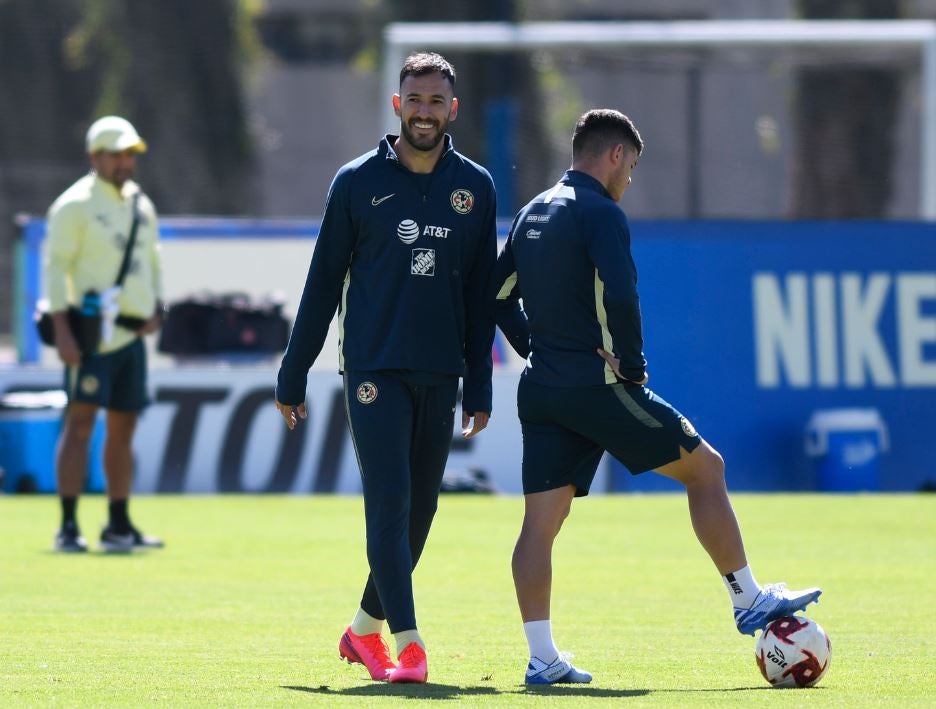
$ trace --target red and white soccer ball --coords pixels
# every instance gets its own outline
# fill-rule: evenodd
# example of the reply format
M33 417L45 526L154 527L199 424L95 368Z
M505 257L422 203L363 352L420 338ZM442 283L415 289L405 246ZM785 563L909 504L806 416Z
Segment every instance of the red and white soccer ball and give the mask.
M779 618L768 625L761 634L756 643L755 658L762 675L775 688L801 688L810 687L818 683L827 671L831 660L831 644L827 635L820 625L804 616L789 616Z

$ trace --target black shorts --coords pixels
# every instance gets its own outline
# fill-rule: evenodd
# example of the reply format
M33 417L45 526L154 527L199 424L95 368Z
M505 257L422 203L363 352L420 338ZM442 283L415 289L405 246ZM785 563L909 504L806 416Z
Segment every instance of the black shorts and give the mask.
M587 495L603 453L608 451L634 474L656 469L680 458L680 448L692 453L702 440L690 422L668 403L643 386L619 383L589 387L548 387L533 383L523 376L518 387L518 408L523 436L522 480L525 495L571 485L577 487L576 496Z
M148 405L147 386L147 367L145 347L142 338L137 338L130 344L112 352L83 357L81 364L77 366L65 366L65 388L69 400L91 404L110 410L125 411L140 411Z

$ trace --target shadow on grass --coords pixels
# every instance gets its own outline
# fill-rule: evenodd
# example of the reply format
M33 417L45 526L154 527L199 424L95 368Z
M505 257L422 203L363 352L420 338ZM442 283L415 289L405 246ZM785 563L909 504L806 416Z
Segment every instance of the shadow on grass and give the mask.
M51 548L38 550L38 553L48 557L71 558L108 558L123 559L134 558L138 559L142 557L159 555L159 549L143 549L139 548L126 551L106 551L96 546L88 548L85 552L65 552L56 550Z
M524 695L563 696L604 698L620 698L646 696L652 693L648 689L624 689L602 688L579 684L554 684L552 685L541 685L523 686L513 694Z
M670 689L605 689L583 685L563 684L559 685L521 687L515 694L527 694L561 696L596 697L634 697L665 693L717 693L771 690L775 689L768 686L721 688L692 688Z
M341 689L334 689L325 684L317 687L303 686L280 686L284 689L328 696L392 696L429 699L452 699L475 696L490 696L503 694L608 698L618 698L644 696L652 693L645 689L633 689L629 690L567 685L554 685L538 687L521 686L517 691L503 692L493 687L471 686L467 687L439 684L398 684L377 683Z
M691 688L669 689L654 689L652 693L695 693L718 692L764 691L762 690L772 691L775 689L770 686L757 686L755 687L712 688Z
M316 687L304 686L280 686L283 689L327 696L356 696L373 697L382 696L433 699L451 699L472 696L498 695L499 691L492 687L464 687L449 685L428 683L424 684L399 684L376 683L372 684L339 689L334 689L326 685L320 685Z

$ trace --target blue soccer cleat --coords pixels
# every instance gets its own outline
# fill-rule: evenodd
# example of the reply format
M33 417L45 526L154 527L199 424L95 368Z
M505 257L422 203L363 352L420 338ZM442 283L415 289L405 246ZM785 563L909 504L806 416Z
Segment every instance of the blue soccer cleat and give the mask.
M590 683L593 677L590 673L580 670L571 665L565 657L560 655L552 663L548 664L536 657L530 658L524 682L529 685L546 685L562 683Z
M738 631L743 634L754 635L756 630L763 629L772 621L780 617L792 615L796 612L804 610L809 603L818 602L818 598L822 592L820 588L813 588L797 591L788 590L785 583L764 585L753 603L749 608L734 608L734 615Z

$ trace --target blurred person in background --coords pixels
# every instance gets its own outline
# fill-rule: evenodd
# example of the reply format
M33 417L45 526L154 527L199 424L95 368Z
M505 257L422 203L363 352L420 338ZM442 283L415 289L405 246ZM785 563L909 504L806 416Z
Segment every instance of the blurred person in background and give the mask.
M515 217L508 240L497 261L488 296L500 326L516 351L527 360L516 395L523 436L522 476L526 510L511 564L529 652L525 681L529 684L588 683L593 676L571 665L554 644L550 619L552 546L575 497L587 495L603 453L610 452L634 474L652 470L686 486L691 520L696 536L716 566L731 599L738 631L751 635L777 617L794 614L819 597L821 590L788 591L783 584L758 585L748 564L740 531L726 490L723 459L676 409L648 389L637 281L626 217L617 204L630 183L644 144L633 122L617 110L597 109L580 116L572 138L572 166L555 186L531 200ZM648 582L658 585L649 571Z
M48 250L45 279L57 353L65 367L65 385L68 401L56 456L58 487L62 512L62 524L53 545L60 552L86 552L88 547L77 522L76 507L85 479L91 438L99 408L106 409L106 433L103 456L109 506L108 522L100 535L100 547L109 553L164 546L160 539L142 534L131 522L128 509L133 473L132 440L139 413L147 404L147 362L142 336L156 331L161 326L162 275L159 252L157 215L154 206L132 179L138 155L148 147L132 125L120 116L107 116L94 121L86 134L86 148L92 170L67 189L50 207L48 215ZM68 316L69 306L79 307L100 329L99 343L83 353Z
M357 613L339 641L339 654L350 662L364 663L373 679L394 682L426 682L429 672L424 642L417 629L411 574L424 548L436 508L452 436L459 377L463 377L462 436L470 438L486 428L491 410L492 343L495 329L486 314L484 292L496 255L495 195L492 179L486 170L455 151L445 128L456 118L455 71L446 59L431 52L408 56L400 73L400 91L391 98L400 123L400 135L386 135L375 149L340 168L332 184L293 330L277 377L276 405L291 430L307 413L305 401L308 370L319 355L337 308L341 333L339 358L349 423L362 477L369 575ZM392 661L382 634L385 619L395 639L397 662Z

